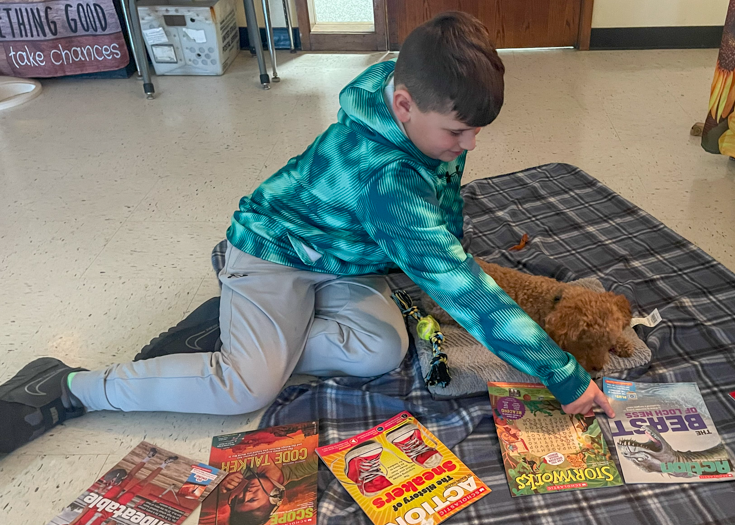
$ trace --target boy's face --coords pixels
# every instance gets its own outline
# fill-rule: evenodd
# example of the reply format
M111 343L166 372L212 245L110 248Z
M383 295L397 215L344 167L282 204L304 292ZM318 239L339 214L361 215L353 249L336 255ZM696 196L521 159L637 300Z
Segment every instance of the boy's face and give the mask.
M455 159L465 150L470 151L475 148L475 138L482 128L478 127L470 127L458 120L455 113L442 113L434 111L421 112L406 89L399 87L394 92L393 108L397 118L403 123L407 134L409 138L419 150L429 157L447 162Z

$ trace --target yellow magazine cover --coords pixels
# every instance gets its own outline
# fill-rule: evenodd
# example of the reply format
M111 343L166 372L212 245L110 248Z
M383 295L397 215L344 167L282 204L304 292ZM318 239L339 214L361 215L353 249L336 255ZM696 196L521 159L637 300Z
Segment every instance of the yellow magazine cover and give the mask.
M317 449L317 453L375 525L431 525L440 523L492 491L441 442L409 413L404 411L385 422L352 438Z

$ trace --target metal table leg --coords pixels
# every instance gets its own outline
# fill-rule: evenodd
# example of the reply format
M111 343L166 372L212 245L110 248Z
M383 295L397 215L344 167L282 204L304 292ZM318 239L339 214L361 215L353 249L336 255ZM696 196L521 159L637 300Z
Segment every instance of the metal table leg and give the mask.
M289 0L283 0L283 15L286 19L286 27L288 27L288 42L291 47L291 53L296 53L296 47L293 41L293 27L291 24L291 7L289 4Z
M136 0L122 0L128 2L129 11L129 15L131 26L130 37L133 42L133 52L140 72L143 78L143 87L147 99L152 99L155 92L154 86L151 79L150 70L146 54L146 49L142 34L142 30L136 4Z
M270 89L270 79L266 67L261 43L259 27L257 21L253 0L243 0L246 17L248 34L251 45L254 49L258 63L260 74L260 81L263 89Z
M121 1L121 8L122 12L129 38L130 47L132 51L136 67L137 75L140 76L141 72L140 66L138 62L138 53L136 45L134 40L132 36L131 21L127 3L126 1Z
M296 53L295 45L293 35L293 29L291 21L290 7L289 0L282 0L282 3L284 11L284 15L286 20L288 32L289 41L290 45L290 53Z
M279 83L280 79L277 73L276 54L275 50L272 26L270 17L269 0L262 0L262 1L267 39L273 70L272 80Z

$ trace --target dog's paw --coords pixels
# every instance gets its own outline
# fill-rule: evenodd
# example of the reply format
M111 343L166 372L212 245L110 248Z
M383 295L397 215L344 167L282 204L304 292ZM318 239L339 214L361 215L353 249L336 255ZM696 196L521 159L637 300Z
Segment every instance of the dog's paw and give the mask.
M630 357L634 354L635 348L634 344L628 339L624 337L620 337L616 342L614 347L613 352L620 357Z

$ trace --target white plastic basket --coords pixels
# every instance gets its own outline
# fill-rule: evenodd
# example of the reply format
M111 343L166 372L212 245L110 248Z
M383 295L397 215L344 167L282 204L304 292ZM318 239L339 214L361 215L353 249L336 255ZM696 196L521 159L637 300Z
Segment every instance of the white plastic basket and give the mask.
M33 99L41 94L42 88L41 83L35 80L0 76L0 110L6 109L20 105Z

